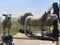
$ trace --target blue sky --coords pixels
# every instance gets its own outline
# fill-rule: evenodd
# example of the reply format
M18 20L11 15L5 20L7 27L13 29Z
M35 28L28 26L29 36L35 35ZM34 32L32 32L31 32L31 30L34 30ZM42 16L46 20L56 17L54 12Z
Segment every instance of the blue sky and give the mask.
M42 13L43 12L47 10L49 6L50 7L51 6L53 2L58 2L59 4L59 0L0 0L0 17L2 17L2 14L5 13L5 14L8 13L10 14L11 12L13 18L14 17L18 17L18 15L24 12L32 12L32 14L36 16L40 16Z

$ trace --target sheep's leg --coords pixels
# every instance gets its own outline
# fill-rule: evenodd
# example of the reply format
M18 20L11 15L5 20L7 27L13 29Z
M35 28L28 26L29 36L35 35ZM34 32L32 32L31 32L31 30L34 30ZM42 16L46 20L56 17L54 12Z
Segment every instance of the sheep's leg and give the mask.
M50 33L50 26L48 26L48 36Z
M49 28L50 27L46 26L46 34L49 35Z
M48 34L48 27L46 25L46 34Z
M5 28L3 28L3 37L5 37Z
M41 36L44 37L43 31L43 27L39 28L41 29Z
M11 26L11 21L8 28L8 36L10 36L10 32Z
M10 34L11 24L8 28L8 36L10 36Z
M46 32L48 34L46 35L50 35L50 26L49 26L45 28L47 28Z
M21 30L24 30L24 25L22 25Z
M10 36L10 27L8 30L8 36Z
M24 25L24 31L25 35L27 35L26 31L27 27L28 26Z
M42 29L41 31L41 36L43 37L44 36L43 31Z
M49 35L50 33L50 25L49 27Z
M31 27L29 24L29 33L32 34Z

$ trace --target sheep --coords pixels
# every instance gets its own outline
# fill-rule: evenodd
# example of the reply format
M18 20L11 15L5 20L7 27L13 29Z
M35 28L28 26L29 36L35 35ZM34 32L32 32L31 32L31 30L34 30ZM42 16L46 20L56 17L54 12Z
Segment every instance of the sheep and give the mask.
M3 14L3 16L1 20L1 22L3 33L4 38L5 36L5 29L8 28L8 37L10 35L11 23L11 14Z
M24 27L26 17L30 16L34 16L30 13L32 12L29 12L25 13L21 15L18 16L18 23L22 25L22 30Z
M46 32L48 36L50 33L50 28L55 20L58 19L57 15L55 14L51 14L49 15L48 16L48 17L46 21Z
M34 17L36 16L28 16L25 20L24 31L25 35L27 35L26 30L29 25L29 29L31 32L31 26L39 26L39 27L41 30L41 34L43 37L43 32L45 27L46 21L49 14L45 12L42 16ZM30 34L31 34L31 33L30 32Z

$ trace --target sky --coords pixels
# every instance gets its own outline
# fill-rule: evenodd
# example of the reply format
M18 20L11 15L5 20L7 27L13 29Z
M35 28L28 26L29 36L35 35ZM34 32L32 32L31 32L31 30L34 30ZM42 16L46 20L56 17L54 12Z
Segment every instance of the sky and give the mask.
M21 14L26 12L30 12L35 16L40 16L43 12L47 11L47 9L53 4L51 3L57 2L59 4L60 3L59 0L0 0L0 17L2 17L2 14L12 14L12 17L18 17L18 15L22 15Z

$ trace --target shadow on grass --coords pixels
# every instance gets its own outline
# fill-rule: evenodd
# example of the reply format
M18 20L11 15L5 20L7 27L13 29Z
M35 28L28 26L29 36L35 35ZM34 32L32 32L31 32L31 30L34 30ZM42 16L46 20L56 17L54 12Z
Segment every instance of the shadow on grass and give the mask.
M33 34L30 36L29 37L40 40L49 41L53 41L54 43L54 39L51 37L45 36L41 37L43 36L37 36L34 34Z

